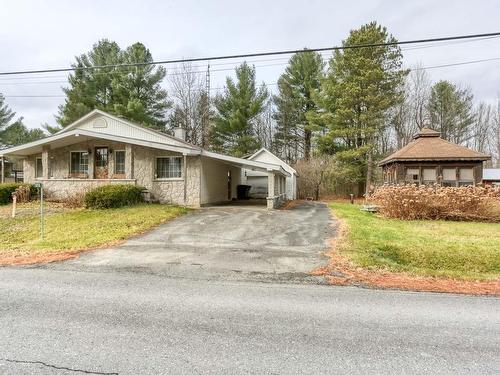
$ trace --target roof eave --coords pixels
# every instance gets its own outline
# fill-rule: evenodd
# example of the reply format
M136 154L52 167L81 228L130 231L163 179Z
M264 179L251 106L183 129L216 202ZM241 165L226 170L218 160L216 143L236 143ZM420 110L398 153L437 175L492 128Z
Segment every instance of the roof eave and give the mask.
M395 162L401 162L422 161L420 162L429 161L451 161L449 162L458 161L486 161L491 159L491 156L485 156L470 157L442 158L435 157L433 158L396 158L384 160L378 163L378 166L381 166Z

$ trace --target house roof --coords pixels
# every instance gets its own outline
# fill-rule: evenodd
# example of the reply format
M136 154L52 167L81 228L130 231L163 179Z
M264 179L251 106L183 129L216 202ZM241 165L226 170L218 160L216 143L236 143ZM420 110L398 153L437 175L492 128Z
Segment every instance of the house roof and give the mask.
M45 145L54 148L59 148L93 139L102 139L175 152L187 155L198 155L219 160L226 163L248 169L263 171L272 171L289 177L289 173L278 163L269 163L244 159L210 152L175 137L143 127L126 120L108 114L99 110L95 110L53 135L39 140L11 148L0 150L0 157L6 156L23 157L41 153ZM104 126L96 126L96 121L104 119L110 122Z
M266 148L262 148L252 154L244 156L245 159L251 160L255 160L259 157L258 156L265 153L266 154L273 160L280 165L291 174L293 174L298 175L297 171L292 167L284 161L267 149Z
M490 156L470 149L466 147L448 141L441 138L439 132L428 128L423 128L420 132L415 135L413 141L384 159L379 164L380 166L397 161L430 161L434 160L447 161L469 161L474 160L479 161L490 160Z
M496 181L500 181L500 168L486 168L484 169L483 170L483 180L489 180Z

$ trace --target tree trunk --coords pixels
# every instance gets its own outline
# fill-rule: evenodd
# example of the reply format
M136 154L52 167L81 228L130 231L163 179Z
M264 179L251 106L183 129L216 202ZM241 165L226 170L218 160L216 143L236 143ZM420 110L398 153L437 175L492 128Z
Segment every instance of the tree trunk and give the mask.
M311 140L312 134L311 130L304 130L304 157L307 162L310 158L311 144Z
M365 197L369 197L370 195L370 191L372 179L373 165L373 152L371 148L368 152L367 170L366 179L365 193Z

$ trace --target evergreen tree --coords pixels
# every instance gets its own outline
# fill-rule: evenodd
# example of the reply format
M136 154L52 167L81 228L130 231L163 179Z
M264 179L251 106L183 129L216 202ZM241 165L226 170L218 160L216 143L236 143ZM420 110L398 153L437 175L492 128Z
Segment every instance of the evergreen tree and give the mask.
M236 83L229 76L226 80L226 86L224 94L217 96L213 102L217 112L214 119L214 124L211 135L212 147L219 152L224 152L236 156L242 156L256 151L260 146L259 141L255 135L254 126L258 116L264 109L269 95L265 85L257 88L255 76L255 68L250 67L246 62L236 68Z
M276 147L282 150L282 154L286 159L296 161L297 155L292 156L293 150L297 151L299 145L306 160L310 159L312 135L314 127L306 117L306 112L318 110L312 97L314 92L319 90L323 73L324 63L320 54L313 52L302 52L294 55L290 58L289 63L285 71L281 76L278 82L279 94L274 98L277 109L276 119L277 123Z
M166 73L164 67L155 67L154 65L113 67L91 69L96 66L143 63L153 62L153 58L147 48L139 42L122 51L116 42L103 39L94 45L91 51L76 58L76 63L72 65L76 70L69 77L69 87L63 89L66 95L65 103L59 107L59 112L57 119L60 125L66 126L96 108L115 114L157 129L163 129L165 124L165 112L170 106L166 91L161 88L160 84Z
M473 96L468 89L462 89L447 81L440 81L432 86L429 102L430 124L433 129L440 131L443 138L459 144L467 141L470 135L470 129L475 120L473 108Z
M319 147L323 153L339 153L339 159L349 161L353 166L357 166L358 181L365 184L367 194L372 181L374 158L379 137L388 124L388 110L401 100L402 91L400 88L407 73L402 67L402 54L400 48L395 44L383 46L345 49L336 51L330 62L326 79L322 83L320 93L314 97L320 111L309 116L316 124L325 125L329 132L319 139ZM386 43L393 43L397 40L388 33L386 28L379 25L374 21L351 32L348 38L343 42L343 46Z
M0 142L8 146L14 146L38 140L43 138L47 135L40 129L28 129L23 123L23 118L21 117L13 123L5 128L0 134Z
M5 102L4 96L0 93L0 131L1 131L8 125L15 115L15 112L12 111Z

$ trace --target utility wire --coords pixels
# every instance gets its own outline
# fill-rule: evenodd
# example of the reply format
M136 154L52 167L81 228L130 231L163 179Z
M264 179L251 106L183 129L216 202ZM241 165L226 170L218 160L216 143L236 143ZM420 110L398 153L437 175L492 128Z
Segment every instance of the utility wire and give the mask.
M417 71L449 67L465 65L487 62L496 61L500 60L500 56L495 58L491 58L475 60L453 63L421 67L411 68L407 70L411 71ZM2 95L6 98L62 98L67 97L64 95ZM278 82L274 82L270 83L262 83L265 87L278 85ZM225 89L223 88L217 87L209 89L212 91L219 91ZM269 64L263 66L279 65L277 64ZM36 83L51 83L49 82L33 82ZM231 70L229 69L219 69L222 70ZM57 81L53 83L58 83Z
M102 66L60 68L56 69L45 69L17 71L0 72L0 75L8 75L31 74L59 72L66 72L78 70L88 70L106 68L131 67L138 66L159 65L185 63L203 61L211 61L240 58L258 57L265 56L280 55L310 52L316 52L342 50L365 48L413 44L448 41L455 40L474 39L500 36L500 32L477 34L421 39L403 41L384 43L378 43L351 45L308 49L286 50L245 54L227 55L207 57L180 59L165 60L161 61L124 64L100 65Z
M212 63L211 66L217 66L232 65L232 67L228 69L212 69L213 72L234 70L235 66L244 62L252 64L255 63L275 61L284 61L283 63L279 64L256 65L255 67L259 67L284 65L288 64L290 57L280 57L276 58L272 58L255 60L241 60L229 62ZM402 48L401 50L405 52L410 51L431 48L475 42L486 40L497 39L498 36L467 40L461 40L437 43L421 46ZM204 69L200 71L184 70L181 66L177 66L171 69L166 75L167 76L199 74L206 74L206 65L189 65L189 69L197 68ZM67 75L52 75L19 77L0 77L0 83L7 81L11 81L15 82L24 80L53 79L58 78L67 79ZM93 72L94 75L104 76L116 73L112 71L105 71L103 72ZM52 82L46 81L28 81L32 83L38 82L43 83L67 83L66 79L65 81L56 81ZM324 59L329 57L332 55L327 54L328 51L318 52Z

